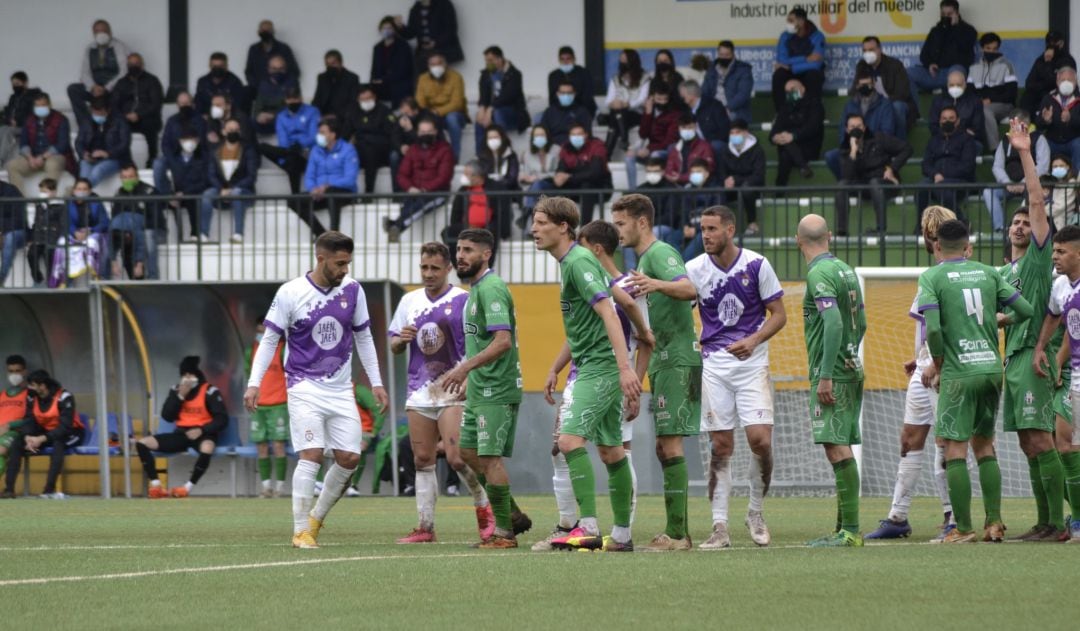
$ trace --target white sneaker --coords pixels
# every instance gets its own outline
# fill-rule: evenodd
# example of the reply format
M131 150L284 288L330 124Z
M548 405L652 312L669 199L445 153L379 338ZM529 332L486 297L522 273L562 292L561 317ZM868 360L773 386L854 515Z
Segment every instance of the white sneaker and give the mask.
M56 492L52 493L44 493L39 496L40 499L44 499L61 500L67 499L67 497L64 493L60 492Z
M530 550L538 552L553 551L557 549L551 545L553 539L567 536L573 529L566 529L557 525L545 539L535 542L532 546Z
M313 494L317 497L320 496L323 489L323 483L321 482L316 481Z
M233 244L243 244L243 235L239 233L234 233L230 238L230 242Z
M459 489L457 485L448 485L446 491L447 496L455 497L459 496Z
M727 524L722 522L716 522L713 527L713 532L707 540L699 545L699 549L706 550L717 550L731 547L730 537L728 531Z
M768 546L771 541L771 536L761 511L749 511L745 520L745 524L749 530L753 542L760 547Z
M358 497L362 494L355 488L349 485L345 492L345 497Z

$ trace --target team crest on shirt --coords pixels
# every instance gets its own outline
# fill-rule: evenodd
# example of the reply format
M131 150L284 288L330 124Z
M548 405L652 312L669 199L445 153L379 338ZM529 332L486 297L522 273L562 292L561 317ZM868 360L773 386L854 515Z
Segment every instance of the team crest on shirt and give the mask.
M1032 391L1028 390L1025 394L1024 399L1025 404L1030 405L1034 403L1034 396Z
M665 395L659 395L657 398L657 408L662 410L666 408L666 399Z
M312 430L306 430L305 433L304 438L305 436L305 441L309 443L313 441L314 437L313 432Z
M452 307L448 305L444 310L444 314L447 316L451 316L453 311Z
M585 271L584 276L585 281L590 283L594 281L595 280L595 276L590 272L586 272Z
M348 301L347 300L343 295L339 303L342 309L347 309L348 305Z
M675 267L678 263L676 258L672 256L667 258L667 264L671 267Z
M743 286L746 287L750 284L750 278L745 272L740 275L740 281Z
M482 428L480 429L486 428L486 417L483 415L479 415L477 418L477 424L478 428Z
M819 282L815 287L816 292L819 293L824 293L827 289L827 287L825 283L823 283Z

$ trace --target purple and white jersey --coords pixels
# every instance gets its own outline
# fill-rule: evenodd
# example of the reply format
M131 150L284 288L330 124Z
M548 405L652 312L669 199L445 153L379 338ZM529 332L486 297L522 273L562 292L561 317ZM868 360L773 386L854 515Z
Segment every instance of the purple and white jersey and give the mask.
M783 290L775 273L765 257L748 249L741 249L734 262L728 269L721 268L709 254L701 254L686 264L687 275L697 290L698 306L702 321L701 344L704 359L723 362L731 361L748 366L768 365L767 343L758 346L748 360L741 362L724 349L758 331L766 320L766 304L783 296Z
M465 358L465 338L463 316L468 294L464 289L450 285L438 297L431 299L423 288L412 291L403 296L392 318L388 333L391 337L400 335L400 331L410 325L417 329L416 337L409 345L407 400L406 405L410 407L443 407L457 400L455 396L449 395L437 385L438 379Z
M612 300L620 321L627 344L628 354L633 365L635 351L637 350L638 342L636 335L638 332L623 308ZM629 283L631 276L627 274L623 274L609 281L609 287L617 286L632 295L646 325L650 327L647 300L647 296L635 296L631 291ZM577 375L577 366L571 361L567 383L573 382Z
M355 332L369 328L370 320L365 295L359 282L347 276L336 288L324 289L317 286L306 275L281 285L263 323L269 329L286 338L284 367L288 389L304 382L325 391L337 393L352 390L352 377L351 362Z
M1070 363L1074 375L1080 373L1080 278L1074 283L1069 281L1067 276L1061 275L1054 282L1052 286L1048 308L1049 313L1056 316L1061 316L1070 347ZM1080 392L1080 378L1074 377L1071 381L1070 390Z
M916 321L916 325L914 335L914 349L916 356L916 366L918 370L924 369L933 363L933 359L930 354L926 341L926 330L925 319L922 314L918 312L919 297L917 292L908 315Z

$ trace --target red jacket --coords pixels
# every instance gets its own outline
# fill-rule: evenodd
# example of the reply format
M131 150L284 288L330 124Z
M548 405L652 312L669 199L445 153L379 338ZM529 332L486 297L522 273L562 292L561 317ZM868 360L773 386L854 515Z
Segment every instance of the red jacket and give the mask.
M691 143L688 158L684 164L682 157L682 149L685 143L681 139L669 148L665 171L665 176L669 179L676 178L679 184L688 184L690 165L700 158L708 163L709 174L715 173L715 157L711 145L704 139L697 137Z
M610 186L610 172L608 166L608 156L604 142L594 137L590 137L580 151L574 149L572 145L568 142L562 146L557 172L569 173L571 177L568 183L577 188L604 188Z
M655 116L655 112L643 114L639 127L639 134L642 139L646 140L649 151L657 151L664 150L679 140L678 121L682 111L670 104L659 116Z
M417 143L410 146L401 163L397 176L397 183L402 190L406 191L410 188L415 187L423 191L449 191L455 164L450 144L439 138L428 148Z

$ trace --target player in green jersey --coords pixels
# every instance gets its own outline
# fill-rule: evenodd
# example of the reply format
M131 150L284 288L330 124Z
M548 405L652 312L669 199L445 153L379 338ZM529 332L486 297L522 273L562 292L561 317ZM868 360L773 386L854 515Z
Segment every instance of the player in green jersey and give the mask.
M608 275L594 256L575 242L575 232L580 221L580 213L575 203L564 197L541 198L534 210L532 233L537 248L548 252L560 263L561 281L560 300L567 342L578 371L572 394L565 392L560 419L559 449L565 455L580 515L579 525L566 536L550 541L553 547L632 551L630 518L632 499L632 478L622 441L623 397L633 417L639 403L641 384L630 361L622 326L610 296ZM587 442L594 442L609 473L609 494L615 523L610 537L601 538L597 518L594 474L585 446Z
M977 458L985 512L984 541L1001 541L1005 530L1001 515L1001 474L994 448L995 421L1001 389L1002 369L998 346L997 327L1015 324L1031 317L1033 309L1030 303L993 268L964 257L970 234L965 224L956 219L940 225L934 248L939 263L919 276L918 310L925 320L927 344L940 376L939 398L935 434L945 440L948 487L957 527L941 539L944 544L973 542L976 538L971 516L971 482L966 460L969 442ZM998 318L998 306L1012 309L1008 315Z
M619 231L622 244L635 250L638 256L638 270L632 273L628 289L633 296L646 295L650 321L658 324L654 333L657 343L649 364L649 377L652 393L651 404L656 436L656 452L663 470L666 514L666 531L657 535L645 549L651 551L690 550L692 545L688 532L687 504L688 474L683 445L684 436L697 436L700 429L702 365L700 346L694 324L692 300L697 298L696 290L687 276L682 256L672 246L657 239L653 232L655 209L647 196L630 193L619 198L612 206L612 219Z
M813 437L816 444L822 444L834 471L838 507L837 530L832 534L809 543L816 547L862 547L862 538L859 532L859 510L860 476L851 446L861 444L859 425L862 403L863 371L858 351L866 329L866 320L862 294L857 278L849 266L831 254L829 247L831 234L823 217L811 213L801 220L797 230L797 243L807 263L807 286L803 303L805 335L811 384L810 407Z
M1041 376L1032 370L1033 356L1041 321L1033 319L1005 327L1004 431L1017 433L1020 446L1028 460L1031 486L1037 508L1037 524L1015 540L1053 541L1067 537L1063 514L1064 466L1054 442L1054 375ZM1052 279L1052 245L1050 241L1050 228L1039 178L1031 151L1032 144L1026 123L1013 118L1008 138L1023 167L1029 203L1015 212L1009 230L1013 260L1002 270L1004 279L1019 291L1030 304L1040 311L1048 304Z
M510 491L510 481L502 459L512 457L518 410L521 399L522 381L516 334L516 320L512 297L505 283L489 268L495 238L488 230L468 229L459 234L457 248L457 269L459 277L470 284L469 298L465 306L466 359L443 375L441 385L449 393L459 393L465 388L466 402L460 434L461 457L482 476L496 522L495 535L477 546L483 549L517 548L512 515L514 504Z

